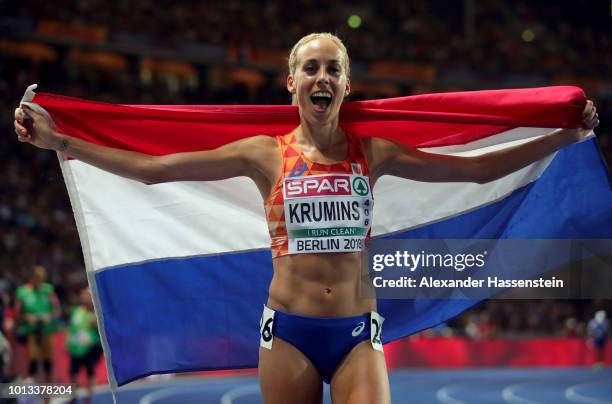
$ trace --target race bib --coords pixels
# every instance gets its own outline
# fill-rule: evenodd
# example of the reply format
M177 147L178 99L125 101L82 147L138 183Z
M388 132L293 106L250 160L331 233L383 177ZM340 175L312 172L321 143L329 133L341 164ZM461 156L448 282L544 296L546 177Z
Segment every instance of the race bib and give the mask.
M285 223L288 235L288 254L300 253L347 252L362 251L364 247L364 240L371 226L373 203L368 177L357 174L324 174L301 177L286 177L283 184Z

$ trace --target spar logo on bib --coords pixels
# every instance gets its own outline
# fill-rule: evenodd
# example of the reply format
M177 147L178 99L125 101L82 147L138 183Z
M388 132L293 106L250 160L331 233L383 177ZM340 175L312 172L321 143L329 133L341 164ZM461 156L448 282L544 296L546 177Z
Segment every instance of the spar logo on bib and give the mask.
M352 195L351 188L351 179L349 175L323 175L321 176L311 176L300 178L286 178L284 185L285 198L315 197L318 196L348 196Z

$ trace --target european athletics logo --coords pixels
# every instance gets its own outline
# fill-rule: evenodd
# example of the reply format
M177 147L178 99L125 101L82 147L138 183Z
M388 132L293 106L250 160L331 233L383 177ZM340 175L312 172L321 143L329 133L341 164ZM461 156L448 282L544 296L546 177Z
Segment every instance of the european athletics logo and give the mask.
M307 168L307 164L303 161L298 161L292 170L289 175L291 177L298 177L302 175L306 170Z

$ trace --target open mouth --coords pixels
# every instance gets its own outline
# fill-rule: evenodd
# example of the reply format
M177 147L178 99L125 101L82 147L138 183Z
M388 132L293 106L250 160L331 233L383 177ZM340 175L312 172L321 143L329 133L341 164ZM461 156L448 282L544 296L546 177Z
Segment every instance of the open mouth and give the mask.
M312 94L310 98L314 105L315 111L319 112L323 112L327 110L327 109L331 103L332 99L332 94L326 91L319 91Z

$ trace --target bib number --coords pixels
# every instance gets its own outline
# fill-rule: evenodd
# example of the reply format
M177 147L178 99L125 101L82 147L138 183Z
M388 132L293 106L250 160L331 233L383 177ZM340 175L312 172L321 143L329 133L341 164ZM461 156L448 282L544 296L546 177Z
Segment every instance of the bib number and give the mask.
M260 322L260 346L267 349L272 349L273 337L273 330L275 311L264 306L264 308Z
M378 351L383 352L383 347L381 338L382 330L382 325L384 321L384 317L380 316L377 312L371 312L370 326L370 340L373 348Z

